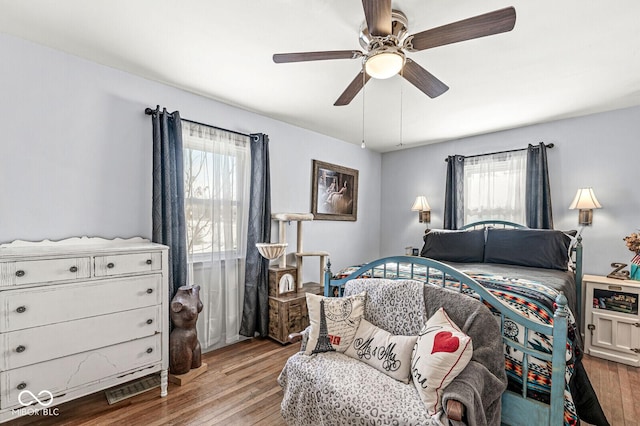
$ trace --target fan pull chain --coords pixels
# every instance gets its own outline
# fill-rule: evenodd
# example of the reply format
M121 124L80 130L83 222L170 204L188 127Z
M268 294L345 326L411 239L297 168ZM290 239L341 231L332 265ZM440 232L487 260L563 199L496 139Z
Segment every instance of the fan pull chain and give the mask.
M366 148L365 139L365 86L366 82L365 75L365 71L363 67L362 74L363 83L362 90L362 137L361 148L364 149Z
M400 72L401 79L400 80L400 140L399 147L403 148L403 79L404 81L403 75L404 67Z

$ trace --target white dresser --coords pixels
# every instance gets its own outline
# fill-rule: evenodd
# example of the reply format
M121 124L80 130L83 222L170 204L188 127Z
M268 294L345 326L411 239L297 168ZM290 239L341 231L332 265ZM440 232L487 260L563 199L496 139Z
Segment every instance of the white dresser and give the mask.
M161 396L167 395L168 343L168 310L167 247L140 238L108 240L82 237L55 242L26 243L18 241L0 246L0 421L11 420L22 414L31 414L38 409L50 410L60 403L148 375L155 372L161 372Z

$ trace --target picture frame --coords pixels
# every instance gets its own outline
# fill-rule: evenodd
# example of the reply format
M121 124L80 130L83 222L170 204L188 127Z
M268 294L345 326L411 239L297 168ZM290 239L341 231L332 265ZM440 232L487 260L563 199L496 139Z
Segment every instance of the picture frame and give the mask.
M358 189L358 180L359 174L358 170L317 160L313 160L312 175L312 205L311 210L315 220L326 220L357 221Z

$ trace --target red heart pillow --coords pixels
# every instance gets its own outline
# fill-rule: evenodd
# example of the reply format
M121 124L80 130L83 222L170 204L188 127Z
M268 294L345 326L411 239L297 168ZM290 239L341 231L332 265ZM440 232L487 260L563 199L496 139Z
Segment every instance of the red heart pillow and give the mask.
M430 318L420 332L412 353L411 372L413 382L429 414L433 415L441 409L442 390L463 370L471 359L473 350L471 338L462 332L449 318L442 307Z
M441 331L435 335L432 351L431 353L433 354L437 352L444 352L451 353L456 352L459 347L460 340L449 331Z

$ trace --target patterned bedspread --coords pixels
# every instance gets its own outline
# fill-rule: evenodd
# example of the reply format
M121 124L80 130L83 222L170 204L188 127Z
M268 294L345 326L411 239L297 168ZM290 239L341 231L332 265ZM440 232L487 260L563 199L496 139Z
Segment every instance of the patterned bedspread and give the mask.
M539 323L552 325L556 298L560 291L537 281L521 278L513 278L495 274L480 273L468 270L464 272L485 287L494 295L519 314ZM567 384L565 390L565 425L578 425L579 421L569 383L575 372L575 365L582 357L582 346L574 317L570 309L565 376ZM551 377L551 363L532 357L528 357L527 390L527 397L549 404ZM505 368L509 382L508 389L522 395L523 353L505 344ZM441 272L430 269L428 280L425 268L420 269L415 265L414 278L439 286L443 286L458 290L459 285L458 281L448 280L444 281ZM530 332L528 338L529 346L546 353L552 353L552 337L539 333ZM504 326L504 336L522 344L524 329L515 322L506 318ZM408 265L387 264L386 277L408 277L411 272ZM339 278L349 275L349 270L354 273L359 267L352 267L340 272ZM373 271L373 277L382 277L384 272L382 267ZM465 286L461 292L474 296L473 292Z
M486 288L494 295L522 315L541 324L553 325L553 313L555 309L555 300L559 292L535 281L511 278L494 275L468 273L468 275ZM569 385L570 381L574 374L576 360L582 357L581 345L574 316L570 310L568 321L568 338L566 358L567 362L565 370L565 425L578 425L578 417ZM551 363L533 357L528 357L527 396L534 399L549 404L551 378ZM505 368L508 378L508 389L522 395L523 371L523 358L522 353L505 344ZM528 338L528 345L542 352L552 353L553 336L530 332ZM516 342L523 343L524 333L523 327L510 320L505 318L504 329L504 336Z
M486 263L467 263L445 262L448 265L460 271L467 273L483 274L522 279L544 283L544 285L558 291L562 291L567 298L569 308L576 313L577 300L576 302L576 283L572 273L566 271L562 271L545 269L502 264ZM334 279L344 278L351 273L357 270L360 266L352 266L342 270L334 275ZM401 264L399 272L401 277L408 278L411 272L409 265ZM415 269L416 276L422 276L424 281L425 272L423 268L416 264ZM395 273L397 265L389 263L387 266L387 272ZM375 273L376 277L381 277L383 273L383 268L376 268Z

